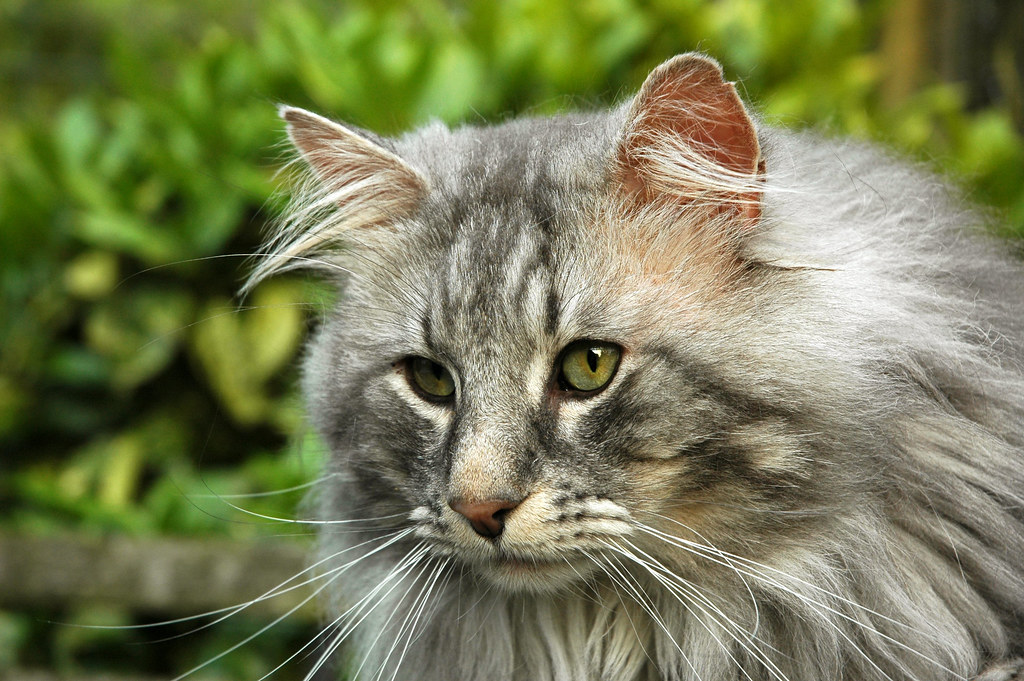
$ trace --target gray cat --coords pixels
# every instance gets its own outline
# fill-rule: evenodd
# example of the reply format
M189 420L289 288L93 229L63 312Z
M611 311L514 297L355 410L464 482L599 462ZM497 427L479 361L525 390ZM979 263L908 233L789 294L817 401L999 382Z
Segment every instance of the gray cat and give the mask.
M430 681L753 680L779 681L964 679L1024 649L1024 270L981 230L985 220L933 178L868 146L773 129L752 118L715 61L688 53L654 69L635 98L614 110L451 130L436 123L397 139L383 139L294 108L282 108L292 142L312 172L252 280L294 267L314 267L336 279L342 294L307 353L304 383L312 422L330 450L330 464L317 500L322 526L321 580L333 614L318 659L345 658L359 678ZM985 678L1012 678L1017 661L990 667Z

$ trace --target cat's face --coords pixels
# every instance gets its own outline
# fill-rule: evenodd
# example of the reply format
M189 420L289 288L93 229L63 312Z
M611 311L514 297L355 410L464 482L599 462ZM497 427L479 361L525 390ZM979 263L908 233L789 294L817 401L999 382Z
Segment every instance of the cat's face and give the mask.
M706 113L683 101L667 115L658 108L677 92L654 76L630 111L451 132L435 127L395 142L390 151L307 112L286 111L294 141L327 186L327 201L363 214L338 220L388 224L346 232L346 248L330 262L350 273L339 307L330 317L307 364L307 387L314 419L338 460L358 480L339 514L403 515L436 555L450 556L478 577L508 590L549 591L614 567L601 557L617 550L653 551L678 572L692 559L657 533L696 542L711 534L721 549L736 549L793 508L816 497L798 413L744 389L744 367L755 364L770 372L772 362L747 341L757 323L758 290L772 274L750 266L738 252L736 236L756 220L760 209L750 198L761 170L754 127L715 66L690 63L686 96L712 102L723 123L711 133L680 118L679 108L703 120ZM715 186L670 203L649 201L660 160L647 152L667 127L684 130L700 150L701 135L718 134L714 149L733 148L731 157L689 159L740 177L730 192ZM686 184L691 167L674 180Z
M665 512L663 501L677 498L700 481L681 474L694 467L687 463L710 432L708 422L715 407L672 353L634 300L612 296L613 272L573 264L588 261L579 223L541 225L536 214L515 216L468 215L467 224L489 220L492 228L469 230L457 225L455 242L432 250L425 239L413 239L402 246L417 253L392 252L394 261L417 263L417 270L400 273L392 282L351 283L341 317L387 320L323 337L336 357L359 353L360 381L344 402L372 406L359 417L372 422L372 447L361 447L357 455L366 469L388 473L388 494L405 502L419 535L429 539L438 550L467 562L484 577L509 588L548 589L591 572L593 554L606 550L606 541L631 534L629 519L640 512Z

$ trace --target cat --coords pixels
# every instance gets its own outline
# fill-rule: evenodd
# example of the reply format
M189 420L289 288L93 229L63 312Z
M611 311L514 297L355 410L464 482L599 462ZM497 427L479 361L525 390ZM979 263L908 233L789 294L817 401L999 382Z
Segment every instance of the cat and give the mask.
M320 524L319 584L331 611L315 666L343 659L348 677L429 681L928 680L972 678L1011 679L1024 649L1024 268L984 232L985 218L933 176L868 145L773 128L748 111L716 60L691 52L672 58L651 72L636 97L610 110L449 129L438 122L391 140L289 106L279 109L307 176L249 283L291 268L318 269L341 293L307 350L303 384L311 423L330 452L315 502Z

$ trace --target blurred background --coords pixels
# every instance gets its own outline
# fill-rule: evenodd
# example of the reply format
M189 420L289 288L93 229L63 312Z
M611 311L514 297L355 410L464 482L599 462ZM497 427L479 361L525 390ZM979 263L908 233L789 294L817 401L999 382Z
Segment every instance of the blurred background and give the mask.
M651 68L677 52L700 49L718 58L757 111L778 124L876 140L954 177L972 199L995 209L1000 230L1019 244L1024 232L1024 5L1016 0L719 0L551 0L262 2L257 0L0 0L0 679L171 679L211 660L190 679L261 679L317 634L319 613L293 591L195 632L206 620L179 622L153 629L135 627L227 607L253 598L300 570L311 541L308 526L272 520L297 518L305 486L317 478L322 447L306 433L296 386L299 348L327 294L299 276L265 282L244 301L236 296L251 254L283 205L285 186L274 176L288 157L274 104L291 102L388 135L437 118L454 125L607 105L635 90ZM304 652L273 673L275 679L302 678L313 662ZM252 644L232 648L271 624Z

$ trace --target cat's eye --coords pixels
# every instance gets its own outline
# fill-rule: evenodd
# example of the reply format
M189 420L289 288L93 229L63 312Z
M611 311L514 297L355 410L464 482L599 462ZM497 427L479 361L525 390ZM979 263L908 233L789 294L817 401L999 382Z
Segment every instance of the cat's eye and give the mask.
M407 376L412 386L425 398L436 401L446 401L452 398L455 391L455 382L450 372L440 364L424 357L410 357L406 362Z
M617 370L621 356L621 348L615 344L599 341L581 340L568 345L562 354L559 363L559 381L564 389L582 392L594 392L603 388L610 382Z

